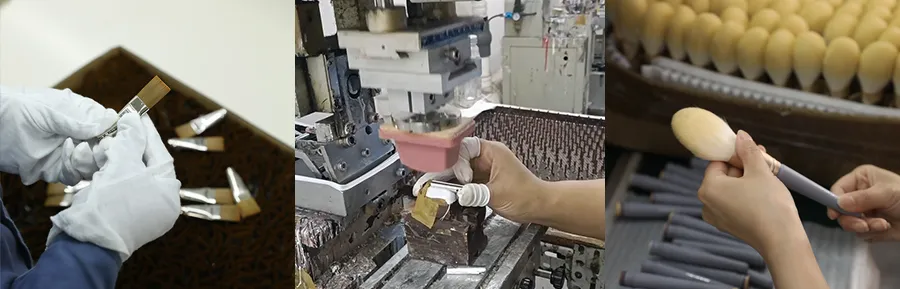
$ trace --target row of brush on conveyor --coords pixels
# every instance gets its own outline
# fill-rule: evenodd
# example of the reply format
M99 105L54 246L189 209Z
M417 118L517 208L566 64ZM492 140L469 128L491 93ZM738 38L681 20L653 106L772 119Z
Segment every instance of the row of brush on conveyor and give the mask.
M614 222L629 220L663 227L661 230L652 230L657 236L646 243L648 253L637 257L645 257L638 268L628 268L619 272L611 272L609 279L617 283L618 288L666 289L774 288L772 279L760 254L741 240L717 229L701 219L702 205L697 196L707 162L694 158L689 166L672 163L667 163L658 177L642 174L631 175L630 189L651 192L647 195L614 203Z

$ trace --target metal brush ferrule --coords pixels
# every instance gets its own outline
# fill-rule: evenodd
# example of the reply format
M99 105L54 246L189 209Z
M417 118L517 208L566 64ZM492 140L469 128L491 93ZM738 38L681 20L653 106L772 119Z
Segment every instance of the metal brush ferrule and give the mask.
M189 123L192 129L196 134L200 134L210 127L216 124L225 118L227 110L223 108L201 116L196 118Z
M137 113L140 117L147 113L150 109L139 96L134 96L122 110L118 114L120 119L122 117L127 113ZM100 135L95 138L98 139L102 139L109 136L114 136L117 132L117 124L113 124L113 125Z
M217 203L216 200L215 190L212 188L183 188L179 190L179 194L181 198L186 200L208 204L212 205Z
M72 186L66 186L64 190L63 191L64 194L74 194L90 186L91 182L89 181L80 181L80 182Z
M446 182L434 180L431 180L430 183L429 189L436 188L447 190L455 193L462 189L463 185Z
M174 138L167 140L167 143L174 148L187 149L198 151L208 151L208 147L206 143L206 138Z
M221 220L221 207L214 205L188 205L181 207L182 214L191 217L207 220Z
M59 204L60 207L67 207L71 205L73 201L74 197L74 194L64 194L62 199Z
M251 199L252 197L248 188L240 177L233 168L229 167L226 169L226 173L231 190L235 199L235 203L239 203L245 200Z

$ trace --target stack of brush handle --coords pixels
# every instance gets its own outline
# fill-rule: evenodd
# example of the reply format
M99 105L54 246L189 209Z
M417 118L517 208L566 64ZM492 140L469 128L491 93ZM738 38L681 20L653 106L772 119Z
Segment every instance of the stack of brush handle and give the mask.
M608 0L608 13L616 30L617 43L631 61L640 61L662 56L737 77L861 102L867 104L900 107L900 59L897 52L900 47L900 7L897 0Z
M619 280L620 288L667 289L745 288L773 288L773 282L762 257L757 251L739 239L717 229L701 219L702 204L697 198L697 191L701 184L706 163L696 158L689 167L671 163L667 164L658 178L638 174L634 175L631 184L632 188L650 192L650 202L627 201L616 204L616 220L633 220L666 222L660 241L652 241L648 244L650 255L636 270L621 272Z

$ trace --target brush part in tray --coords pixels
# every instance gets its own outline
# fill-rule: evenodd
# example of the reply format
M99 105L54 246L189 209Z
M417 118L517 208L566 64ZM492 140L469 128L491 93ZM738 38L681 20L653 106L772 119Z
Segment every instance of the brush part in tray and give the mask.
M610 212L608 231L605 275L607 288L643 288L647 289L678 288L773 288L774 284L761 255L754 249L739 239L701 220L702 205L696 195L702 181L705 167L708 162L694 158L687 164L667 162L657 177L642 173L625 173L618 181L628 183L619 187L621 192L614 192ZM871 288L860 285L877 279L877 269L873 278L871 267L861 266L870 260L867 245L848 233L805 221L805 227L818 262L829 284L834 288Z
M708 1L695 2L637 0L612 2L608 10L615 30L615 47L624 52L625 59L632 64L640 65L661 58L684 63L723 76L732 76L749 82L784 88L797 92L803 91L818 97L844 99L868 105L896 107L900 104L896 95L900 90L900 52L900 5L895 1Z

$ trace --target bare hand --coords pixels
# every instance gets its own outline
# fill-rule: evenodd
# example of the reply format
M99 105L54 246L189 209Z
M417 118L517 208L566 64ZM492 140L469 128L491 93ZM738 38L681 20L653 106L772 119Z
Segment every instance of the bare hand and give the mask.
M866 214L864 219L851 216L841 215L829 208L827 213L830 219L837 219L842 228L848 231L857 233L859 237L871 241L893 241L900 240L900 176L887 170L870 165L862 165L841 178L832 186L832 190L839 198L838 205L846 211Z

